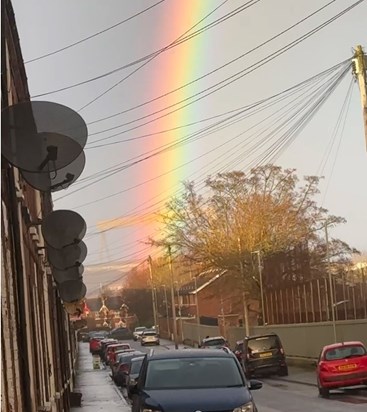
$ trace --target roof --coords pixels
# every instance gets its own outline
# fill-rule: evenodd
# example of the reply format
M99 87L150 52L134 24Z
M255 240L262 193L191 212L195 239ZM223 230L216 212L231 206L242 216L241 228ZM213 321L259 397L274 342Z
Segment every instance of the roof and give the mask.
M362 342L358 341L347 341L349 342L344 342L336 343L324 346L324 350L334 349L339 348L343 346L355 346L359 345L364 346L364 345Z
M191 358L195 357L199 358L208 357L227 357L232 355L224 351L215 349L209 349L204 351L201 349L179 349L177 350L173 350L161 352L154 352L148 357L151 359L168 359L187 358Z
M208 286L216 280L228 272L228 270L218 269L210 269L200 273L196 278L185 284L179 289L179 295L184 295L195 294L199 292Z
M222 336L214 336L216 337L211 337L202 339L203 342L207 342L211 340L219 340L217 339L227 340Z
M120 310L120 309L124 302L123 298L120 296L108 296L106 300L105 299L105 304L109 311L110 310L116 310L114 311ZM98 312L101 308L103 304L101 298L99 297L97 298L87 298L86 300L87 306L91 312Z

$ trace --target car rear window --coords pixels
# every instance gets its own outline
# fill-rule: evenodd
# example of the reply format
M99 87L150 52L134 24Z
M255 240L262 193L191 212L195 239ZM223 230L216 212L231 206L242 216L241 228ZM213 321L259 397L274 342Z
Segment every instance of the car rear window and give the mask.
M132 361L130 373L133 374L139 374L143 361L143 359L139 360L134 360Z
M261 337L250 339L248 341L248 348L250 352L261 352L279 348L280 344L279 340L277 336L267 336L265 337Z
M150 361L148 365L145 387L151 389L173 389L178 388L182 389L197 388L217 388L244 386L243 380L234 358L230 357L201 357L199 358L158 359Z
M353 357L363 356L366 355L366 349L363 347L359 345L352 345L350 346L344 346L337 348L327 350L325 354L325 359L328 361L338 360L345 359Z
M203 346L216 346L225 345L226 341L223 339L210 339L212 340L205 341L203 342Z

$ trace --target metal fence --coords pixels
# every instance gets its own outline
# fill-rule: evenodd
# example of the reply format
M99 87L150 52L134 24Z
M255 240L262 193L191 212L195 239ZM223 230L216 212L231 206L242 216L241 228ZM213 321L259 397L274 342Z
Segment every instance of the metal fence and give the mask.
M330 285L328 279L324 278L310 280L293 286L265 291L264 296L264 324L285 324L308 323L328 321L332 320L332 310L334 307L336 320L367 319L367 286L364 276L361 281L353 282L345 278L339 279L332 279L333 297L330 291Z

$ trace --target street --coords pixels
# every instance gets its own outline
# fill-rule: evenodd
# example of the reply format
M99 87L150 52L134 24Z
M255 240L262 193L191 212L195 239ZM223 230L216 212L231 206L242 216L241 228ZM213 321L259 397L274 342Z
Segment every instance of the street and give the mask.
M308 384L293 383L282 378L271 378L261 379L263 383L263 389L252 392L259 412L307 412L311 411L324 412L364 411L366 411L367 401L367 389L357 390L348 390L331 393L330 399L323 399L318 396L317 388ZM173 350L174 346L171 341L161 340L161 346L156 346L142 347L139 342L131 342L131 346L143 352L148 352L152 348L158 351ZM292 380L292 368L290 368L289 380Z

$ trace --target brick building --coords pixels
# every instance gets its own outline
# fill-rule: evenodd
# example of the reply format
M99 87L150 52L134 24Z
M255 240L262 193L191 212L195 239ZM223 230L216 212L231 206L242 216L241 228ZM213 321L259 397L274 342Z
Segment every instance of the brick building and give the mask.
M70 409L69 395L73 388L73 381L75 354L75 334L72 330L68 316L63 307L49 269L44 251L44 243L38 222L53 209L50 195L39 193L24 182L18 169L12 166L2 157L1 214L1 256L2 260L1 281L1 407L2 412L66 411ZM13 9L10 0L2 0L1 73L2 108L26 101L30 99ZM10 131L2 127L2 136Z

